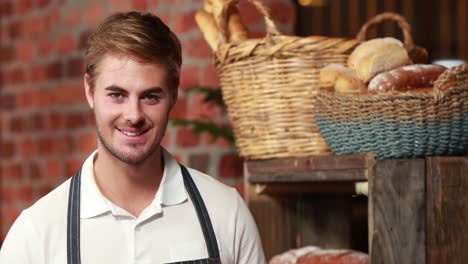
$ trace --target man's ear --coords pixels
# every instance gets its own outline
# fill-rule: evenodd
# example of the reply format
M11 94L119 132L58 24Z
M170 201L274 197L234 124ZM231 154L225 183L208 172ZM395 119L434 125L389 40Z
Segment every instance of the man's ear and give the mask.
M90 84L90 76L86 73L84 76L84 82L85 92L86 98L91 109L95 109L94 108L93 91Z

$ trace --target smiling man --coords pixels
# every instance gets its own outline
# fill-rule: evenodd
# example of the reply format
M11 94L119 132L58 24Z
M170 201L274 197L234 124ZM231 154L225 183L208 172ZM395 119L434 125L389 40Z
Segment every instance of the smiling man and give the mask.
M144 263L238 263L247 264L266 263L256 226L249 211L235 189L226 186L207 175L179 164L160 144L165 133L169 114L176 101L181 63L181 47L176 35L155 15L131 12L115 14L104 21L90 39L86 55L86 72L84 79L86 98L95 116L98 139L98 149L89 156L75 175L29 208L24 210L12 226L0 251L0 263L31 264L72 264L111 263L115 264Z

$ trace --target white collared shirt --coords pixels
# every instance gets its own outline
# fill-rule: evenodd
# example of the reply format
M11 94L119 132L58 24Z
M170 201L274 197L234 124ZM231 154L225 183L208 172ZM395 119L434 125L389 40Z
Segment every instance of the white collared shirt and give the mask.
M94 179L93 160L97 152L92 153L84 163L82 168L80 237L81 241L81 260L83 264L101 264L105 263L120 264L144 264L165 263L198 259L208 257L207 249L195 209L185 189L179 163L163 148L164 172L160 186L151 204L136 218L104 197L98 188ZM70 180L67 181L23 211L11 228L0 250L0 264L66 264L66 233L68 197ZM206 205L216 235L222 264L237 263L266 263L255 223L248 209L236 190L221 183L207 175L192 169L188 169Z

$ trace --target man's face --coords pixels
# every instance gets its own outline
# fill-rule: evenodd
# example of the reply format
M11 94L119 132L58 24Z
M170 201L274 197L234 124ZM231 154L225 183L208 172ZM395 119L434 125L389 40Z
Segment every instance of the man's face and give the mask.
M89 105L94 111L99 141L99 149L103 149L125 163L136 165L143 162L158 150L166 129L169 113L176 100L177 92L170 93L166 80L167 74L166 70L162 65L146 63L131 57L114 54L107 54L99 64L95 81L94 92L89 85L88 76L85 76L85 82L86 94Z

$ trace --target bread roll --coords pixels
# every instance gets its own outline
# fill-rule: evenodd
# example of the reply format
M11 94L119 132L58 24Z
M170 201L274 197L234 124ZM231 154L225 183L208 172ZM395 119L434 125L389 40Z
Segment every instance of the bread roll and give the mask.
M319 250L319 247L311 246L307 246L301 248L289 250L281 254L279 254L273 257L269 262L269 264L296 264L298 258L306 254L314 251Z
M341 64L335 63L331 63L320 70L320 83L324 86L334 86L335 83L337 79L340 75L348 75L353 76L353 75L357 77L357 75L355 75L354 71L345 66Z
M368 93L382 93L395 91L398 92L404 92L410 90L416 92L422 92L427 90L422 88L432 87L435 81L447 68L440 65L434 65L416 64L414 65L405 66L386 72L380 73L371 80L368 86ZM414 90L415 88L419 88L418 90Z
M276 255L270 260L269 264L369 264L369 258L367 254L356 251L345 249L324 249L317 247L312 246L302 247L304 248L293 249L288 251L282 254Z
M401 66L411 64L408 54L405 48L397 44L390 44L381 47L370 52L366 55L357 58L355 71L360 79L367 83L373 77L379 73L393 69Z
M320 82L322 87L334 87L335 92L342 93L365 93L366 89L365 85L358 77L354 71L347 67L341 64L332 63L321 69L320 74Z
M369 264L369 259L368 255L360 252L349 250L331 250L333 249L327 250L322 249L317 251L311 252L302 256L298 258L296 264Z
M213 51L217 51L218 46L220 42L220 34L218 30L214 19L212 15L209 13L203 10L198 10L195 15L195 19L205 39Z
M367 89L365 84L360 79L356 77L344 76L340 76L337 80L334 87L336 93L351 93L353 94L366 93Z
M247 39L248 37L248 31L246 27L243 23L237 7L233 6L229 9L228 18L228 26L229 42L234 42L243 41Z
M361 59L369 54L374 52L382 47L387 46L391 44L399 45L399 46L403 47L403 43L399 40L394 38L388 37L384 38L378 38L366 41L357 46L353 52L350 55L347 62L348 67L354 70L356 70L356 66Z

